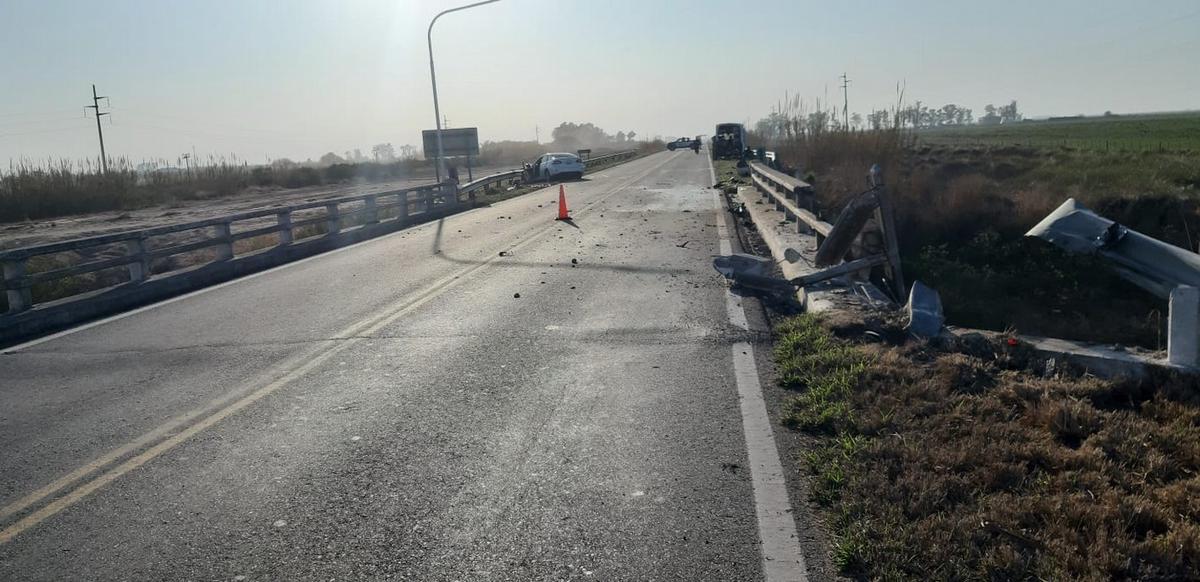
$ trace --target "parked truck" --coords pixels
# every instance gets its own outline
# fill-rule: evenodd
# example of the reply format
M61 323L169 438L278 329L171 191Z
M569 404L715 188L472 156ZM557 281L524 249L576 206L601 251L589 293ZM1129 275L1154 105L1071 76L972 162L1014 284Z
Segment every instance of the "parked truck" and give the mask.
M746 131L744 125L737 123L721 123L716 126L716 130L712 138L711 145L713 159L741 159L746 146Z

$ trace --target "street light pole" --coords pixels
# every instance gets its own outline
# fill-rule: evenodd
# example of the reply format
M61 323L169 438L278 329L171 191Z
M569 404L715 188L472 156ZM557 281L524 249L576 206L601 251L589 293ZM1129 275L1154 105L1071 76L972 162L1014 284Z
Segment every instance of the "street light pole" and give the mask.
M432 29L437 20L443 15L499 1L500 0L485 0L483 1L445 10L437 14L431 21L427 33L432 91L435 110L437 157L435 168L437 180L440 184L444 171L444 155L442 141L442 123L438 99L435 70L432 47Z

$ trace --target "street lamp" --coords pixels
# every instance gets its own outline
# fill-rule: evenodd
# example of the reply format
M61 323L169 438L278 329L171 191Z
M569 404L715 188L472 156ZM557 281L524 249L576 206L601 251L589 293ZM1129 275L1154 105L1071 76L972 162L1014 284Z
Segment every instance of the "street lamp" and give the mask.
M427 35L429 54L432 91L435 110L437 157L435 168L438 183L440 183L444 168L444 158L442 140L442 124L438 100L435 71L432 47L432 29L438 18L446 14L499 1L500 0L486 0L445 10L437 14L431 21Z

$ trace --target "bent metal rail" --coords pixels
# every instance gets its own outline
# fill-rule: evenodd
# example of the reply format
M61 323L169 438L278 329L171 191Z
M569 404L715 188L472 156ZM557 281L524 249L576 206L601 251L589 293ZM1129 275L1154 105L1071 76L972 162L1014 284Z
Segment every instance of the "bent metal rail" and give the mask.
M273 235L278 237L273 249L288 248L297 242L296 234L317 231L302 240L330 237L389 223L398 227L420 217L454 209L462 196L491 186L520 181L522 173L519 169L487 176L456 188L451 184L428 184L380 193L342 197L300 204L267 208L185 223L167 225L21 248L0 252L0 263L8 307L7 314L0 314L0 320L26 312L36 306L32 291L35 285L53 284L69 278L122 267L127 271L126 285L137 285L150 280L152 263L179 255L212 249L210 264L234 259L236 241ZM80 262L30 273L30 260L62 253L75 253L81 257ZM200 239L156 248L150 242L157 238L201 229L210 230L210 234ZM624 151L587 160L588 169L636 157L637 151ZM94 291L87 290L52 298L58 301ZM266 225L260 224L273 217L275 221Z

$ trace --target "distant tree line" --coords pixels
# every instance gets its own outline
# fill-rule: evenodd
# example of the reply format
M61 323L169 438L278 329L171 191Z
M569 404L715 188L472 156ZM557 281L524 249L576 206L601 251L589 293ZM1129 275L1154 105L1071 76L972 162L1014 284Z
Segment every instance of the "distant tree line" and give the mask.
M976 118L972 109L951 103L936 107L927 106L918 101L914 104L897 108L873 110L864 116L859 113L848 114L837 107L822 108L819 100L815 109L810 111L799 100L778 108L765 117L757 121L753 128L755 134L766 140L777 140L803 135L814 135L829 131L862 130L917 129L971 125L975 124L986 125L1015 122L1024 119L1015 100L1006 105L997 106L990 104L984 107L985 116Z

